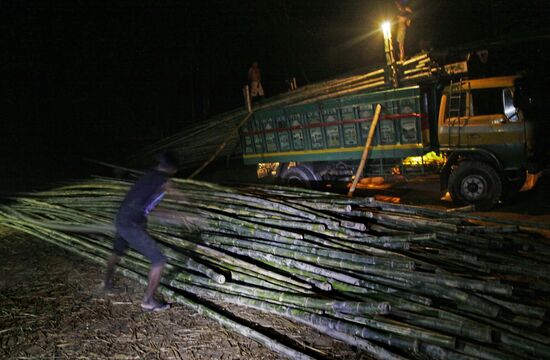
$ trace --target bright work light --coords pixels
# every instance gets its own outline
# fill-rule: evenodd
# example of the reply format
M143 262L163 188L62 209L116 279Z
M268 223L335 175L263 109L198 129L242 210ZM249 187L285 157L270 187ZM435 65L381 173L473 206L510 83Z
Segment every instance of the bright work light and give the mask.
M382 24L382 28L383 34L385 39L389 39L391 36L391 25L389 21L387 21Z

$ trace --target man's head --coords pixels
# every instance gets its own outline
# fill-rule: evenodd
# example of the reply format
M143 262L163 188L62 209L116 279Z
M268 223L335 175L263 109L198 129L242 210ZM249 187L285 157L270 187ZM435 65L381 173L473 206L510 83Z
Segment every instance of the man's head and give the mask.
M173 175L178 171L179 164L179 160L177 154L173 151L165 151L157 156L156 159L158 162L156 169L160 171L168 174Z

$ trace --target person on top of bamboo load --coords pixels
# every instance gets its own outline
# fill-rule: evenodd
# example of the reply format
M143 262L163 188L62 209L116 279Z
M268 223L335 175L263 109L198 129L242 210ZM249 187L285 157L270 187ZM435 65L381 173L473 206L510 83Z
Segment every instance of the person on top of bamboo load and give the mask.
M411 24L412 9L408 6L409 0L396 0L395 3L398 11L397 20L397 31L396 40L398 44L399 50L399 60L404 62L405 58L405 41L407 29Z
M250 94L252 101L263 100L264 98L264 91L261 82L261 74L258 62L254 61L248 72L248 78L250 89Z
M116 234L113 246L113 253L108 261L104 285L106 291L114 290L113 279L116 266L129 247L139 252L151 262L151 267L148 278L148 284L140 307L145 311L161 311L170 308L170 304L155 300L154 295L161 279L166 260L165 256L159 249L156 243L146 231L147 216L152 212L167 193L180 197L184 197L175 187L168 178L177 172L178 166L177 156L170 152L166 152L157 157L158 163L155 168L143 175L131 188L125 197L117 213L115 222L116 228ZM154 213L155 217L162 221L182 223L189 227L187 219L175 213L162 209L156 209Z

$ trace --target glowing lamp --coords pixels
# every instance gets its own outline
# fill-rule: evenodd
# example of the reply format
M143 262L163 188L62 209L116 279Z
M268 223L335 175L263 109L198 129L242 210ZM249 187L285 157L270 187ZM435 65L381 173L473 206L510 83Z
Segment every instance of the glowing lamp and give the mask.
M385 39L389 39L391 36L391 25L389 21L387 21L382 24L382 28L383 34Z

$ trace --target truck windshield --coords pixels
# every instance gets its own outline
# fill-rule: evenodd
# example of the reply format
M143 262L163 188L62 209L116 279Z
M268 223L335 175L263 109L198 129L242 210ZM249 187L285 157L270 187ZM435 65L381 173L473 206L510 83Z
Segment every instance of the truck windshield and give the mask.
M503 104L503 93L501 88L493 89L475 89L471 91L473 112L473 116L487 115L502 114L504 113Z
M511 121L516 121L519 119L517 110L515 106L514 105L514 94L512 89L508 88L503 90L504 114L505 112L506 117Z

